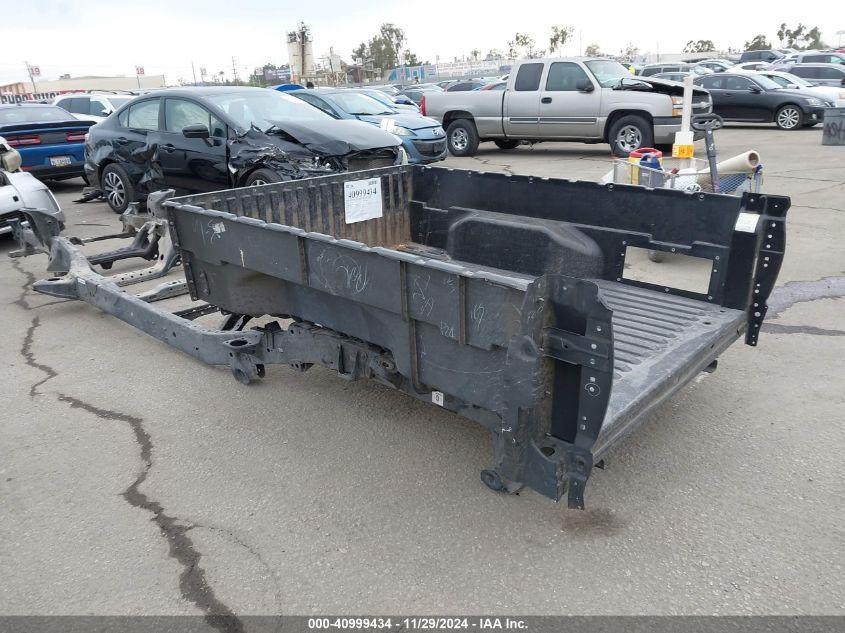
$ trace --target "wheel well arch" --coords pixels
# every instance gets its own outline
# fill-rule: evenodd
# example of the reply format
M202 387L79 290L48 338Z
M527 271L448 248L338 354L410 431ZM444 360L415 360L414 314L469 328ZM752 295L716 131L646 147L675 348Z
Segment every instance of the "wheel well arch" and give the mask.
M620 109L612 112L607 118L603 132L603 141L608 142L609 140L609 131L616 121L620 118L630 115L634 115L642 117L651 125L653 131L653 115L647 111L635 109Z
M264 169L270 171L276 174L284 181L293 180L291 178L280 170L276 169L262 161L260 161L245 169L236 179L234 185L236 188L245 186L246 182L257 170Z
M474 118L473 114L467 111L461 110L453 110L455 111L450 111L444 114L442 123L442 127L445 129L454 121L458 119L466 119L470 120L474 122Z
M101 182L103 173L106 167L111 164L119 164L118 161L112 158L106 158L97 166L97 170L98 178Z
M234 183L235 188L244 186L248 178L257 170L263 168L267 167L261 163L256 163L243 171L237 178Z

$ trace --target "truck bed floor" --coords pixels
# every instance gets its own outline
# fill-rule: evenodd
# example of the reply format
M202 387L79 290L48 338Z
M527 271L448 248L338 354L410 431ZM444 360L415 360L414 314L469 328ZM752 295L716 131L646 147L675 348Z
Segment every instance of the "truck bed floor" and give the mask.
M663 294L657 291L605 280L594 280L600 288L602 298L613 311L614 357L614 381L605 421L594 450L596 454L612 442L623 427L627 433L633 425L623 423L641 416L696 376L717 353L728 347L745 329L746 315L742 310L729 309L698 300Z

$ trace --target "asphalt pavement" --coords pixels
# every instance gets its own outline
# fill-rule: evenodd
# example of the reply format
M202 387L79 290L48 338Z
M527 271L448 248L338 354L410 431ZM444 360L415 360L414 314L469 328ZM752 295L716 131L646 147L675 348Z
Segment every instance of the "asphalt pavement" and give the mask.
M584 511L570 510L530 491L510 497L489 491L478 479L490 456L489 438L481 426L367 381L350 383L317 366L305 373L271 365L263 382L244 387L224 368L210 368L86 305L35 294L31 282L46 276L44 256L10 260L11 240L0 239L0 419L0 614L310 614L314 613L719 614L845 614L845 315L845 147L823 147L820 128L786 132L769 127L731 127L716 133L722 157L756 148L765 163L764 191L791 196L786 255L769 319L757 349L737 343L722 356L717 372L703 375L661 408L637 432L612 451L606 469L592 473ZM506 151L484 146L475 158L447 159L450 167L597 181L610 167L607 146L552 143ZM84 237L117 230L119 221L103 202L73 203L83 184L77 180L51 186L67 215L67 233Z

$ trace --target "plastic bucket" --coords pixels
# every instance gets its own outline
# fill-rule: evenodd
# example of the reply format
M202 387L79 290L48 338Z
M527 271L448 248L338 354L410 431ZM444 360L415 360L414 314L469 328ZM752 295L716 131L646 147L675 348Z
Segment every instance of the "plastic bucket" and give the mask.
M662 152L654 148L640 148L629 153L628 162L633 165L629 170L629 184L639 184L639 170L638 166L641 160L645 155L650 154L655 155L661 165L663 156Z

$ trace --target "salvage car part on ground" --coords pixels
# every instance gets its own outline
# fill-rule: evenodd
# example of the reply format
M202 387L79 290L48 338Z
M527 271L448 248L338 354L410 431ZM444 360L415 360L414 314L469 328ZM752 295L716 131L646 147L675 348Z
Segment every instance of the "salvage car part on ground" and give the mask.
M57 297L83 300L208 364L228 366L241 383L263 378L266 364L288 364L302 371L319 363L349 380L365 377L474 420L491 431L494 458L481 477L490 488L514 491L524 485L556 500L566 495L570 507L583 507L584 489L592 468L658 405L703 371L713 370L718 356L741 336L754 347L783 257L788 198L755 194L738 197L415 166L404 166L155 201L167 211L173 240L182 255L187 288L199 305L172 314L126 292L92 269L80 251L64 237L53 241L52 262L65 262L66 273L34 284L37 291ZM633 249L679 252L702 259L709 267L703 289L691 290L629 278L626 260ZM219 310L228 315L221 329L204 327L194 320ZM247 330L241 329L249 319L269 315L283 320Z
M64 215L57 201L47 186L29 173L20 171L22 160L19 152L7 142L6 138L0 137L0 236L11 233L18 242L23 252L34 252L39 249L43 252L49 249L49 240L60 233L64 226Z
M111 281L120 286L132 285L143 281L163 277L175 266L180 265L180 257L171 240L167 219L158 215L152 210L146 213L140 212L136 203L120 216L123 227L122 232L81 239L72 237L67 239L71 244L80 245L100 241L124 238L132 238L132 242L126 246L88 256L87 261L89 265L98 265L106 270L111 269L113 262L130 259L154 260L154 264L144 269L127 271L110 277ZM53 259L48 266L49 271L67 271L67 262ZM150 198L154 200L162 194L153 193Z

